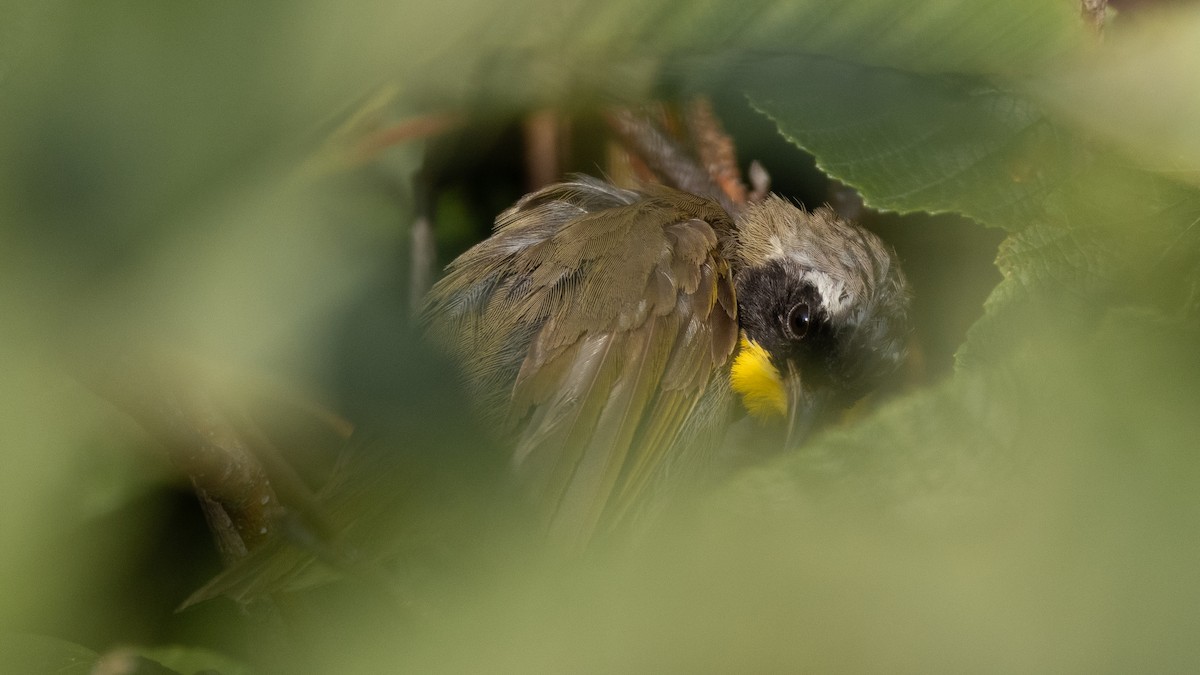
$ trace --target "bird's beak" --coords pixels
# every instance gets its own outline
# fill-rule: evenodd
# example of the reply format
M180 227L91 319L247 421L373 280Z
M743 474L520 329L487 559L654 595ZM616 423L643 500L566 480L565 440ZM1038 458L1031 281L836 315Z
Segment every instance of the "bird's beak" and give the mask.
M802 446L822 417L828 404L828 397L819 392L814 392L811 387L806 387L799 370L791 366L784 382L787 398L787 425L785 447L790 449Z

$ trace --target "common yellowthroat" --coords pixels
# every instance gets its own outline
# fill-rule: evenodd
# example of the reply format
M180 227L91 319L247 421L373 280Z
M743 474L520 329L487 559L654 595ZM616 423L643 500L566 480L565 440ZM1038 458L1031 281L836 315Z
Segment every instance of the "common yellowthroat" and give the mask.
M493 234L456 259L430 293L425 311L430 337L458 360L484 411L512 438L511 470L540 505L549 534L578 544L627 518L656 486L692 476L709 464L723 432L739 409L781 429L791 444L800 442L825 410L849 404L899 368L907 352L909 291L894 252L873 234L823 208L809 212L773 195L743 208L727 209L711 198L654 184L627 190L591 177L579 177L527 195L497 217Z

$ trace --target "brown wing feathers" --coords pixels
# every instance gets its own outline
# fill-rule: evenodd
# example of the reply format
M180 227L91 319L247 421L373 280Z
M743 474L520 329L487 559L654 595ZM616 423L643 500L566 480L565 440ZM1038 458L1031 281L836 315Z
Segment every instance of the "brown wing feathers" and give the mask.
M584 178L532 193L498 218L495 235L459 258L431 294L427 310L431 334L464 363L466 373L485 401L517 434L514 468L545 506L549 529L566 540L585 541L597 527L637 499L649 480L670 461L664 455L708 386L715 369L729 358L736 341L736 314L729 268L721 249L733 226L724 211L708 200L658 186L634 193L593 179Z

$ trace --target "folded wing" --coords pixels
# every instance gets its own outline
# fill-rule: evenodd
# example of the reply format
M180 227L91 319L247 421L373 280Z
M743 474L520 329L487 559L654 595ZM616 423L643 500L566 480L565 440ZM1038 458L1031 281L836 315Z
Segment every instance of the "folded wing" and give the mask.
M530 194L498 218L495 234L457 259L432 292L426 311L431 336L458 358L486 406L515 438L513 469L542 505L549 531L557 538L577 545L587 541L598 529L619 520L653 483L689 457L677 441L736 347L737 327L733 282L724 249L731 234L732 220L715 202L659 186L629 192L595 179L581 178Z

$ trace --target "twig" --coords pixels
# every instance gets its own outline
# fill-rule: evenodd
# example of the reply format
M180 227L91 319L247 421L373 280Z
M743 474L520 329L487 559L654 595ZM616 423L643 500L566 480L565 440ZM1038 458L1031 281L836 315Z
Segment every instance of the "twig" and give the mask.
M563 151L566 138L566 122L554 108L547 108L532 113L525 117L523 127L525 148L526 170L529 191L535 191L558 180L561 176Z
M223 556L236 556L256 547L272 533L275 518L282 510L267 474L247 443L229 422L209 392L177 374L177 369L148 354L126 351L114 359L98 359L93 353L89 362L76 369L77 375L86 385L127 414L162 444L173 463L189 477L199 495Z
M748 199L746 187L741 178L741 172L737 162L735 145L731 137L725 133L712 108L711 102L705 97L697 97L688 103L685 116L689 133L696 148L700 161L714 183L733 203L740 206L745 205Z
M430 185L425 168L414 176L412 186L415 209L415 217L410 229L409 319L415 322L419 318L424 299L432 284L437 254L433 225L434 217Z
M736 211L740 205L735 202L721 189L717 186L713 179L694 157L690 155L678 141L664 132L645 117L637 115L627 109L616 109L606 115L607 122L624 144L638 157L644 161L667 184L679 189L715 199L731 212Z

